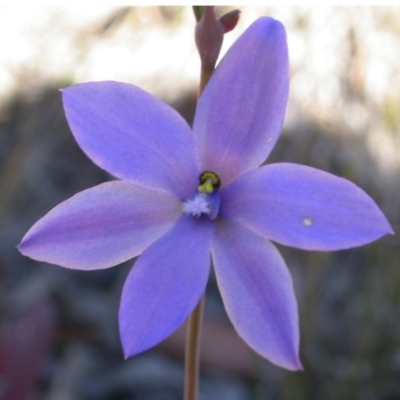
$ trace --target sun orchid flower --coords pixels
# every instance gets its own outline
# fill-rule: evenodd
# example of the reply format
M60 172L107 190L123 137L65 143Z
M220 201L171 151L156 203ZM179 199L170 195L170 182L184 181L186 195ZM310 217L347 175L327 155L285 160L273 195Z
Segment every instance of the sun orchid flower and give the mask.
M338 250L363 245L393 231L385 217L370 197L349 181L310 167L287 163L260 166L272 150L280 134L284 119L289 83L287 46L284 27L275 19L263 17L254 22L228 51L217 67L199 100L192 130L175 110L136 86L114 82L79 83L62 91L66 117L79 146L95 163L121 180L107 182L77 194L53 209L30 229L19 246L20 252L32 258L74 269L91 270L107 268L140 255L125 281L119 311L120 334L125 356L135 355L157 344L169 335L185 321L205 291L212 259L220 292L229 318L240 336L258 353L277 365L292 370L300 369L298 312L291 277L283 259L272 242L309 250Z

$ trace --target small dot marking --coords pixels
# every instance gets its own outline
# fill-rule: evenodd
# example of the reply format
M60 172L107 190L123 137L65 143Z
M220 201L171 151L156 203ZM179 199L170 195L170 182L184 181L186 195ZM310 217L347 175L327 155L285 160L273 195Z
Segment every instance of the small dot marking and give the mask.
M310 226L314 224L312 223L314 223L312 219L308 217L302 219L304 220L302 221L304 226Z

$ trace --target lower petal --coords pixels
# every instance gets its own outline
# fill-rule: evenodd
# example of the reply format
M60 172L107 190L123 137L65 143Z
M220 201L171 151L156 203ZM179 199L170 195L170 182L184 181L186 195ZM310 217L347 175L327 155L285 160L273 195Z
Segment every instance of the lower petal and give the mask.
M185 321L198 302L204 292L209 275L210 261L210 246L215 224L207 219L182 216L171 230L146 250L139 258L128 276L123 289L119 313L120 335L125 356L130 357L146 350L157 344L167 337Z
M181 202L170 194L160 190L148 188L122 181L115 181L102 184L79 193L56 207L35 224L24 237L18 248L21 253L36 260L60 265L67 268L87 270L102 269L116 265L138 255L147 247L170 229L181 213Z
M306 166L287 163L279 163L256 169L242 176L221 193L221 216L232 221L239 222L269 239L285 245L311 250L334 250L350 248L371 242L393 231L383 214L373 200L357 186L349 181L320 170Z
M225 221L218 221L217 230L212 246L212 253L218 285L229 317L238 333L255 351L275 364L290 370L298 370L302 368L299 358L299 334L297 305L290 274L279 252L271 243L253 232L239 225Z

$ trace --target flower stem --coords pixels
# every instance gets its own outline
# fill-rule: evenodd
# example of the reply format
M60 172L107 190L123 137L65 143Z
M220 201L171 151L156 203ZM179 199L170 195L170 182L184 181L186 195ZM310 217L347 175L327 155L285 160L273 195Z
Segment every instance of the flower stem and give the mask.
M213 72L213 70L208 70L203 67L201 68L200 85L199 90L200 96L203 91L206 85L210 79Z
M200 353L200 340L205 296L205 292L196 307L191 314L188 320L186 345L185 352L185 375L184 400L197 400L197 396L199 383L199 373L200 367L199 363ZM199 90L199 98L210 78L215 68L206 68L202 62ZM194 7L197 22L201 18L201 14L205 11L199 7Z
M199 372L200 368L199 364L200 352L200 343L201 329L205 297L205 292L199 302L191 314L188 320L185 354L185 377L184 400L197 400L199 377ZM213 70L207 70L202 67L200 80L199 95L200 96L206 85L211 77Z
M185 353L185 379L184 400L196 400L197 398L199 378L199 368L200 346L201 329L204 305L204 300L205 296L203 294L198 304L189 317L187 329L187 337Z

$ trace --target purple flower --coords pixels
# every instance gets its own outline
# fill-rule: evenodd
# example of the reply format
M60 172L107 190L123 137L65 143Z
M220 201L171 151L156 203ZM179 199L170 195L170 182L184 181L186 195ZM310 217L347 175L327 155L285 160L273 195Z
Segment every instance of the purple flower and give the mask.
M239 335L257 352L277 365L293 370L300 369L298 313L291 277L282 257L271 241L303 249L318 250L338 250L362 245L393 231L385 217L370 197L351 182L306 166L284 163L259 167L270 153L281 132L288 95L288 59L285 32L282 24L270 18L261 18L252 24L229 50L218 66L198 102L193 129L169 106L135 86L114 82L104 82L79 84L63 90L64 107L69 124L79 145L95 163L122 180L105 183L80 193L56 207L33 226L23 239L18 249L25 255L69 268L88 270L107 268L140 255L123 288L119 317L121 339L125 355L132 356L157 344L173 332L189 315L204 292L210 270L210 250L222 297L228 314Z

